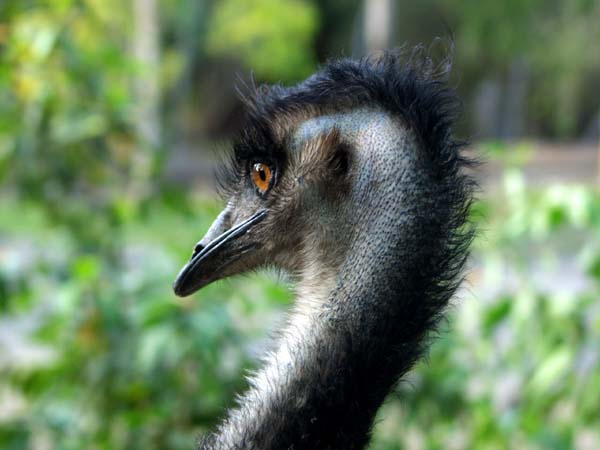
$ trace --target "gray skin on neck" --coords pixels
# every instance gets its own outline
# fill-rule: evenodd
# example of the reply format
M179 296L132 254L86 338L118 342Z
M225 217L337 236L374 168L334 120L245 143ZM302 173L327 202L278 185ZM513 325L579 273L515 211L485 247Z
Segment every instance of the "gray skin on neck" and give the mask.
M303 190L299 201L305 224L303 243L295 248L293 254L283 252L275 258L276 264L291 271L298 284L295 306L281 337L278 349L266 356L263 368L250 378L250 388L240 399L238 408L231 411L217 433L205 441L201 448L212 449L360 449L366 445L374 415L400 373L410 366L412 361L393 362L399 347L415 344L409 331L404 342L396 331L413 301L412 281L405 276L423 262L417 249L426 244L420 237L420 217L428 215L435 195L431 177L420 167L415 139L397 118L376 109L359 109L311 118L299 125L291 140L290 153L300 157L307 143L336 129L350 152L349 191L331 198L323 194L323 183L318 189L306 182L302 171L294 172L293 185ZM403 295L409 297L403 306ZM334 183L325 188L336 189Z

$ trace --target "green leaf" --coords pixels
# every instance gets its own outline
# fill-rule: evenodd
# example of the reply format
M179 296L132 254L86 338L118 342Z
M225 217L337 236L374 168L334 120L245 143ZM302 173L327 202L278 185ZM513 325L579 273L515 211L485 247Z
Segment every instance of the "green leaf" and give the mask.
M546 394L561 381L568 371L570 367L572 359L572 349L565 347L561 347L548 356L537 369L534 373L529 384L535 395L542 395Z

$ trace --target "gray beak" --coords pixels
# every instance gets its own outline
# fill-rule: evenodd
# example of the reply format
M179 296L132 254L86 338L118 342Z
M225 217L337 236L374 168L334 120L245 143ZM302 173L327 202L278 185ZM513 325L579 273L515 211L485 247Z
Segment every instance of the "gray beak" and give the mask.
M190 260L182 269L176 279L173 286L175 294L182 297L190 295L214 281L232 275L240 270L232 270L232 266L239 265L240 261L255 250L261 247L260 243L252 240L249 231L266 217L267 211L263 209L258 211L249 218L225 231L225 222L224 218L227 210L223 211L215 221L203 239L198 243Z

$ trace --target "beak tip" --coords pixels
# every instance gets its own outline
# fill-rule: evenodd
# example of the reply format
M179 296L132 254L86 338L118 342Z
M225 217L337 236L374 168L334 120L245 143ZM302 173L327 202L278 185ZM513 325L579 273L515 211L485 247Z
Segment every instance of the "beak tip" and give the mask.
M174 281L173 286L173 291L176 296L181 297L187 297L191 295L197 291L206 284L202 284L204 283L197 284L186 282L179 277Z
M179 297L185 297L191 294L194 291L190 292L188 288L187 290L185 287L186 283L184 283L181 275L181 272L174 281L172 286L174 294Z
M182 290L180 286L179 287L176 281L173 285L173 291L176 296L180 297L184 297L185 295L184 291Z

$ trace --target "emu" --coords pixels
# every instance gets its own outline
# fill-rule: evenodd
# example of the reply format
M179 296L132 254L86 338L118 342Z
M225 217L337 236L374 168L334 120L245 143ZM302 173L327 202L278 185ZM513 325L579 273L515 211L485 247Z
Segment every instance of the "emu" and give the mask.
M265 356L262 368L248 378L250 386L215 431L200 439L200 450L252 449L257 450L362 449L367 446L376 412L392 388L424 352L431 334L459 285L473 232L468 220L474 182L465 169L471 161L461 154L462 144L452 136L457 107L456 95L446 82L446 73L420 52L407 56L395 50L370 57L332 61L296 87L261 86L246 94L247 124L233 146L232 157L218 178L229 201L177 277L173 289L178 296L186 296L216 280L270 265L288 273L296 286L296 299L274 349Z

